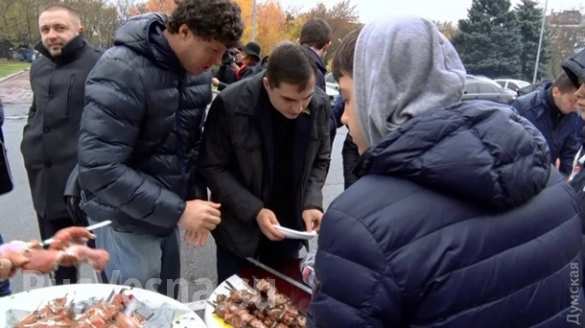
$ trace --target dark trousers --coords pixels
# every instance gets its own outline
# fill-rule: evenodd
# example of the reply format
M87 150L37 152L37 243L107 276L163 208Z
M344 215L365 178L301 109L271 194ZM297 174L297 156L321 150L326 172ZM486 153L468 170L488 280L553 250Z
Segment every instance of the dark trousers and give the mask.
M263 237L257 250L255 258L262 263L273 268L277 268L290 261L298 259L299 251L303 243L297 240L287 240L279 242L270 241ZM217 265L218 285L235 274L240 274L243 268L251 265L249 262L223 247L219 245L217 247Z
M38 216L38 220L41 237L41 240L45 240L52 237L58 231L64 228L69 227L74 225L72 219L68 218L61 218L50 220L39 217ZM78 282L78 273L76 267L59 267L55 273L55 285L73 284Z
M0 297L7 296L11 294L9 280L5 280L7 281L0 281ZM1 234L0 237L0 245L3 244L3 240Z

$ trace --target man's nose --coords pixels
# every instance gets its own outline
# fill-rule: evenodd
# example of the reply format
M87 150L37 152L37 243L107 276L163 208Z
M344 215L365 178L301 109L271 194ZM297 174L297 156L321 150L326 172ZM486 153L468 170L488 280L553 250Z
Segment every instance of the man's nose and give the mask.
M348 119L347 115L348 117L347 111L344 110L342 116L341 115L341 120L342 124L347 126L348 124Z
M49 39L53 39L57 37L58 35L55 30L51 28L48 32L47 34L47 38Z
M575 93L575 95L579 98L585 98L585 83L582 83L580 87Z

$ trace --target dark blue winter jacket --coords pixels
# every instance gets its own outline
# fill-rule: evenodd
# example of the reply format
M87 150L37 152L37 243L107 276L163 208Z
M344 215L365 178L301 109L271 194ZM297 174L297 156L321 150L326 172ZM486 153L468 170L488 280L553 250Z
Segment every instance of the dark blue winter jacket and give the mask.
M115 45L102 56L88 77L85 91L86 103L81 123L79 143L79 179L83 192L82 208L94 221L112 220L115 230L164 236L173 232L188 200L193 199L202 194L196 187L202 182L197 177L198 146L201 134L200 128L207 104L211 101L211 76L209 72L194 76L187 74L163 34L166 24L166 18L159 14L152 13L132 18L116 32Z
M560 160L560 172L567 176L571 174L574 158L581 145L581 132L582 124L581 119L577 113L571 113L563 116L554 103L551 92L552 84L549 82L539 89L528 94L518 98L512 105L519 113L526 118L536 126L544 136L548 144L552 161Z
M316 262L317 277L320 281L310 308L310 325L314 327L435 327L485 328L571 327L567 320L583 319L582 307L585 302L582 292L581 267L582 227L572 191L548 159L545 140L530 123L516 114L507 106L485 101L471 101L446 109L427 112L410 120L366 153L359 168L364 176L333 202L323 219Z

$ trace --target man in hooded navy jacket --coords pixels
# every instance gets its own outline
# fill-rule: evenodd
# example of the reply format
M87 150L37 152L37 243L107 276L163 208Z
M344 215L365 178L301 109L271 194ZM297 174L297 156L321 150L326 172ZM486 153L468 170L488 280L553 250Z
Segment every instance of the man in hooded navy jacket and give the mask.
M323 220L316 259L316 274L319 282L310 307L310 327L565 327L580 326L583 320L582 227L573 192L548 159L546 141L532 125L508 106L486 101L462 101L466 72L454 48L431 22L418 18L394 18L368 24L361 32L355 46L355 58L342 68L341 90L348 103L341 121L346 124L362 156L358 171L362 177L330 206Z

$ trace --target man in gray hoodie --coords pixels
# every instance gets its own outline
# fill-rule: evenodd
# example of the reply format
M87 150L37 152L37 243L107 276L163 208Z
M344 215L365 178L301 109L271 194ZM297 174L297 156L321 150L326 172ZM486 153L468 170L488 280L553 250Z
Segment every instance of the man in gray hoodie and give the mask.
M581 326L584 300L582 285L582 228L575 197L561 175L550 163L544 138L529 122L518 115L508 106L489 101L462 101L466 71L454 48L432 22L419 18L394 18L372 23L364 27L356 42L354 59L342 67L341 90L347 102L342 121L347 125L362 157L358 170L361 178L329 207L323 219L315 268L318 283L310 308L309 327L475 327L562 327Z

